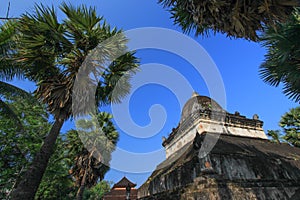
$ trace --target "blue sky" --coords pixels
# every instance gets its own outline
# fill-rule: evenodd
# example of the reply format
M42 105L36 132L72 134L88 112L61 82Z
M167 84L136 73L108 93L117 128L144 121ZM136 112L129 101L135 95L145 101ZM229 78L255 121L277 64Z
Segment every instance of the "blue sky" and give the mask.
M260 119L264 121L264 130L273 129L278 129L278 122L281 115L297 105L283 95L280 87L276 88L265 84L260 78L258 74L258 69L264 58L265 49L258 44L241 39L230 39L223 35L219 34L204 38L200 36L196 39L191 32L190 37L192 38L206 50L218 68L224 84L226 96L226 106L227 111L232 112L238 111L243 115L252 118L253 114L258 114ZM180 119L181 107L180 103L176 97L176 94L167 87L155 83L151 84L146 84L139 88L129 95L130 99L128 109L131 117L134 122L140 126L147 126L151 121L149 114L149 109L154 105L159 104L165 109L166 117L166 121L160 131L154 134L150 137L143 138L143 136L151 134L142 132L137 136L133 136L124 132L124 127L116 124L120 133L120 139L117 147L132 154L145 154L145 159L141 160L133 158L127 159L120 154L114 154L112 162L116 165L119 170L113 169L106 174L105 179L116 182L125 175L134 182L139 185L143 183L150 174L151 170L146 173L134 169L140 164L149 165L151 169L163 159L161 141L162 136L167 136L173 127L176 127ZM145 0L146 1L134 0L97 0L87 0L85 1L72 1L73 5L83 4L95 6L99 15L102 15L111 26L115 26L124 30L128 30L145 27L158 27L171 29L181 32L180 27L173 25L169 12L155 1ZM155 49L143 49L137 51L136 56L140 58L142 64L146 64L153 65L153 68L158 64L166 65L175 70L184 77L197 92L204 95L210 96L208 87L203 79L184 58L181 58L173 53ZM44 4L58 6L60 1L10 0L11 4L9 17L17 17L25 11L32 12L34 3L40 2ZM34 91L34 84L15 80L13 84L30 91ZM0 16L5 16L7 10L8 0L2 0L0 8ZM153 120L164 120L160 112L156 113L154 108ZM67 122L63 128L64 132L74 125L72 122ZM147 156L150 152L160 152L151 157ZM178 81L177 88L184 90ZM109 106L104 110L112 110ZM175 44L181 41L171 41ZM160 74L160 76L169 76L166 74Z

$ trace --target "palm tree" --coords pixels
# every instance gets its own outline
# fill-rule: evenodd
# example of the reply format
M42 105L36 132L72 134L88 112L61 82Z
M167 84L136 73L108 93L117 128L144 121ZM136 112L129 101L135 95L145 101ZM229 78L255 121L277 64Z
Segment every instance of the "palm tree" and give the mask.
M61 128L65 121L75 115L72 111L72 99L75 95L72 91L77 74L88 55L100 44L107 39L120 33L117 29L112 29L103 21L102 17L97 16L95 9L82 6L76 8L70 5L64 4L59 8L67 17L60 23L53 7L36 6L34 14L26 14L22 15L18 25L19 36L16 60L23 68L25 76L30 80L36 82L38 87L35 93L38 98L48 106L49 111L53 114L55 121L39 152L34 158L32 164L24 175L23 179L12 194L12 199L33 199L46 168L49 159L52 154L55 143ZM128 91L128 84L117 85L118 80L124 75L129 78L129 70L136 69L138 65L138 61L134 56L134 52L128 52L112 62L102 75L97 85L96 102L105 103L118 100L118 98L114 99L113 90L116 85L121 88L120 98ZM120 46L126 47L124 39L116 42L120 45L114 48L111 44L108 48L103 47L98 49L102 54L98 58L99 60L113 56Z
M32 99L31 95L25 91L4 81L10 81L16 76L21 77L20 68L16 67L15 66L11 58L12 54L11 48L12 50L15 46L15 33L16 23L13 21L9 21L0 27L0 110L1 114L14 119L21 130L22 126L20 120L14 112L10 105L6 104L4 100L8 100L12 97L18 96L24 98L28 99Z
M100 112L91 120L81 120L77 121L78 127L81 127L80 134L81 139L88 138L89 141L92 141L92 145L93 150L88 151L88 150L79 139L78 131L72 130L67 133L67 147L69 156L74 158L72 160L70 173L76 180L75 184L78 188L77 194L76 196L78 200L81 200L83 197L83 193L86 187L90 188L91 187L96 185L99 181L103 180L105 174L109 169L108 164L111 158L111 154L114 149L118 139L118 134L112 122L111 121L112 115L104 112ZM99 129L94 129L96 122L99 126L98 125Z
M231 37L240 38L244 38L250 40L257 41L258 38L257 31L262 31L264 25L272 26L279 21L285 20L293 10L293 6L299 6L299 1L297 0L284 1L262 0L192 0L188 1L184 0L159 0L160 3L169 8L175 23L180 25L185 32L195 30L197 34L207 35L210 31L224 33Z
M278 86L281 82L283 85L283 92L291 99L297 102L300 102L300 40L299 36L300 28L300 13L298 7L291 16L290 20L285 23L280 23L275 26L277 27L268 27L264 33L261 38L263 46L267 47L267 52L264 63L260 67L260 72L261 76L265 82L273 86Z
M9 182L5 177L2 177L6 185L12 184L11 188L5 188L10 193L13 188L17 185L21 175L33 156L34 152L36 152L36 148L28 143L30 141L34 143L39 142L39 137L43 135L43 130L39 134L41 135L29 135L33 133L31 130L37 130L31 126L29 129L29 125L34 125L35 122L42 122L40 121L30 121L27 116L30 113L35 117L31 118L46 120L43 112L38 109L42 107L33 95L17 87L6 82L11 81L14 77L23 78L20 66L13 61L14 50L16 47L17 38L16 37L16 21L9 21L0 26L0 103L0 116L2 124L1 131L2 141L2 161L5 163L15 163L7 166L2 166L4 173L9 178ZM27 110L31 106L30 112Z

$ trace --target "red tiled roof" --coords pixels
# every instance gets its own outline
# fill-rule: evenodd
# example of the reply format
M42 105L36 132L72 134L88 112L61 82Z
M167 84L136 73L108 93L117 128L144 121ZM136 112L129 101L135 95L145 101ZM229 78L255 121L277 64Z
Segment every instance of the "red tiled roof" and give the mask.
M128 185L128 183L130 187L133 188L137 185L135 184L130 181L124 176L118 183L114 184L113 188L126 188Z

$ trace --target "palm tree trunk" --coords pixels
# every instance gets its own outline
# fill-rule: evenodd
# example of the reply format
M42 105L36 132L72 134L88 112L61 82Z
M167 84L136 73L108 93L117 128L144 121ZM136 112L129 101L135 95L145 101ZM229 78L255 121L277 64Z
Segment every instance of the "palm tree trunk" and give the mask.
M87 173L87 171L86 169L83 177L81 181L81 183L76 195L76 199L78 200L82 200L83 198L83 193L85 189L85 185Z
M11 199L14 200L33 200L36 192L42 179L44 173L47 167L48 162L53 152L56 140L60 132L62 126L64 122L64 117L63 117L56 119L48 135L45 139L43 144L40 150L35 156L32 163L24 175L22 179L15 189L12 193Z

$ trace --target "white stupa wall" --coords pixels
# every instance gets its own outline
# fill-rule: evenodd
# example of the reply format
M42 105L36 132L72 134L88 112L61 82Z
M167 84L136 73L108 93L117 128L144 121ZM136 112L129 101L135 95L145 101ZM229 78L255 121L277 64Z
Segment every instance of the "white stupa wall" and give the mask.
M180 149L186 144L190 142L194 139L196 132L200 134L204 132L208 132L233 135L256 138L267 139L267 137L262 128L259 128L253 129L253 127L246 127L248 126L239 127L235 125L234 126L230 124L224 125L224 123L209 120L199 119L188 129L183 131L179 131L175 136L171 142L165 146L166 156L166 158L170 157L173 154Z

